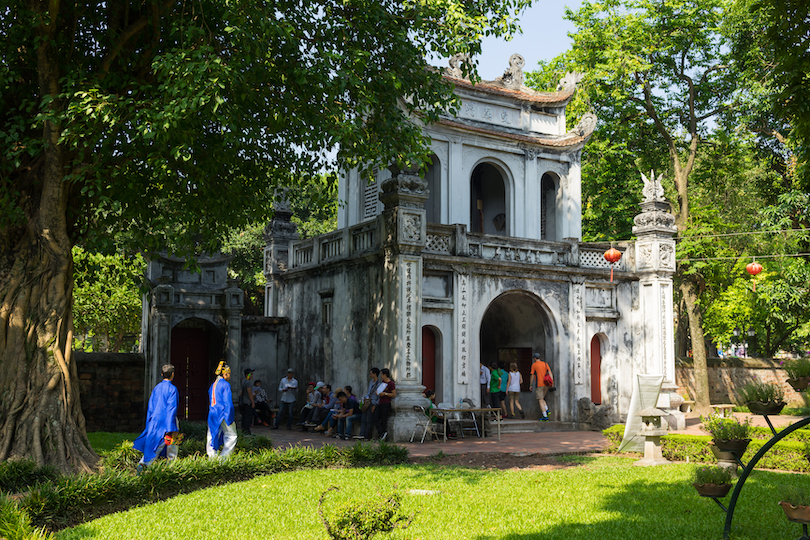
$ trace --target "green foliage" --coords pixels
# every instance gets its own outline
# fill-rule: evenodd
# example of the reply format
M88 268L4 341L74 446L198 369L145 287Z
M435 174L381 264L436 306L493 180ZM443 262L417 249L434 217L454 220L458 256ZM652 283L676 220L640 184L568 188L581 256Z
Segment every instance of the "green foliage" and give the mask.
M202 422L193 422L185 420L180 420L178 424L178 430L184 434L184 441L194 440L203 442L206 440L208 427L206 423Z
M800 357L798 358L788 359L784 361L783 368L790 379L797 379L803 377L810 377L810 357Z
M20 461L8 461L0 462L0 492L15 493L23 490L28 487L41 482L52 481L59 477L59 472L53 467L49 466L39 467L32 461L22 460Z
M745 403L751 401L772 402L777 403L784 402L784 392L781 386L777 384L760 381L753 381L745 384L739 391L741 402Z
M724 467L714 466L699 466L694 468L693 477L693 482L699 484L705 484L709 483L717 485L731 483L732 477L730 470Z
M714 414L707 417L700 416L702 424L701 429L710 433L714 439L721 440L732 440L745 439L751 436L750 418L741 421L735 416L726 417L718 414Z
M103 352L129 352L137 343L137 337L140 333L141 305L141 292L139 288L147 265L138 253L133 258L119 254L107 255L87 251L75 245L73 252L75 285L73 310L74 324L77 330L76 348L81 350Z
M810 464L806 456L810 451L806 449L810 440L810 429L801 429L794 432L771 448L758 463L758 469L767 469L800 472L810 472ZM679 434L671 434L661 438L663 456L672 461L699 463L715 463L716 459L710 449L711 438L706 436ZM743 463L748 461L774 436L769 429L753 427L750 433L752 440L742 458ZM604 452L613 453L618 449L625 426L617 425L602 431L611 444Z
M172 461L158 460L147 466L139 477L134 474L134 466L140 458L140 453L132 449L132 442L126 441L104 456L104 467L101 473L60 477L53 481L36 484L19 502L37 525L62 525L116 509L122 504L137 504L170 494L194 490L214 484L237 481L257 476L301 469L395 464L407 461L407 448L382 443L373 445L358 443L350 447L339 448L333 445L327 445L321 448L295 447L285 450L269 448L270 440L264 437L240 437L237 443L237 451L224 461L207 459L203 444L191 438L190 444L199 445L193 455L187 455L187 441L180 445L181 457Z
M0 494L0 538L7 540L52 540L54 535L42 529L35 529L31 524L31 520L27 513L14 501L8 498L4 495Z
M400 514L400 496L396 492L386 495L379 495L377 499L349 502L338 505L330 511L325 513L323 509L323 503L326 495L332 491L338 491L340 487L332 486L322 493L319 500L318 510L330 540L368 540L380 533L390 532L397 528L406 529L414 517Z

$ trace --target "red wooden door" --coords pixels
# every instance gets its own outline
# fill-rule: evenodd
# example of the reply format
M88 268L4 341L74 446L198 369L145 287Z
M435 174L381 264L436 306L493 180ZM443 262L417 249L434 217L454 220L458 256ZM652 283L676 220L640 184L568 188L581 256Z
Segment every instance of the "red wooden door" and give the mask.
M171 362L175 367L175 377L173 381L179 391L180 401L178 417L191 420L199 420L207 418L208 406L207 394L209 383L208 369L209 359L208 334L205 330L197 328L176 328L172 330L171 345Z
M435 344L435 334L429 327L422 327L422 384L427 389L431 389L435 390L436 382L436 378L435 369L436 365Z
M595 404L601 404L601 344L598 336L593 336L590 349L591 351L591 401Z

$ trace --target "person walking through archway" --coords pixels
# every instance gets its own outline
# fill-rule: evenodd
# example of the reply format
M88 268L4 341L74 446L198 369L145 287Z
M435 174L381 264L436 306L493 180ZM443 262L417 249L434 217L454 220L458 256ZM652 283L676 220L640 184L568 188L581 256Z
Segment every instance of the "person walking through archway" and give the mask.
M553 377L550 367L547 362L543 361L539 353L534 353L533 357L534 361L531 368L531 377L530 390L534 390L535 396L539 403L541 414L540 421L548 421L548 407L545 400L549 387L553 384ZM551 380L552 384L548 384L546 378L547 374Z

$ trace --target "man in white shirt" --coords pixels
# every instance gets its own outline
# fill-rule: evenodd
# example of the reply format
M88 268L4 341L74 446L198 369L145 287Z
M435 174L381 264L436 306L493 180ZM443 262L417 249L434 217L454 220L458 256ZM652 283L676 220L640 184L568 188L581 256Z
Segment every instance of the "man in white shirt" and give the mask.
M481 399L482 407L491 407L490 393L490 389L491 375L490 370L482 363L480 363L480 375L481 395Z
M290 430L292 426L293 414L296 397L298 382L294 377L294 370L291 368L287 370L287 376L281 379L278 390L282 395L280 402L280 406L273 429L278 429L282 418L286 413L287 417L287 429Z

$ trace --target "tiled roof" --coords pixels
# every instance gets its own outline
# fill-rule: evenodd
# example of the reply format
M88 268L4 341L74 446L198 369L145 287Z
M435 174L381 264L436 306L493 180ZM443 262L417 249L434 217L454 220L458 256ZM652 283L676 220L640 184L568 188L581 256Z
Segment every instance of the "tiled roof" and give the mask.
M508 139L532 144L548 148L559 149L573 148L587 141L591 134L591 131L581 135L575 133L569 133L559 138L546 138L537 136L523 135L509 131L489 129L479 126L447 119L441 119L436 123L449 127L477 133L485 134Z
M575 86L568 87L558 92L538 92L524 87L520 90L511 89L503 86L496 81L481 81L474 85L468 80L445 75L445 78L454 84L458 87L465 88L489 94L514 98L522 101L547 105L564 105L571 99L575 92L576 88Z

